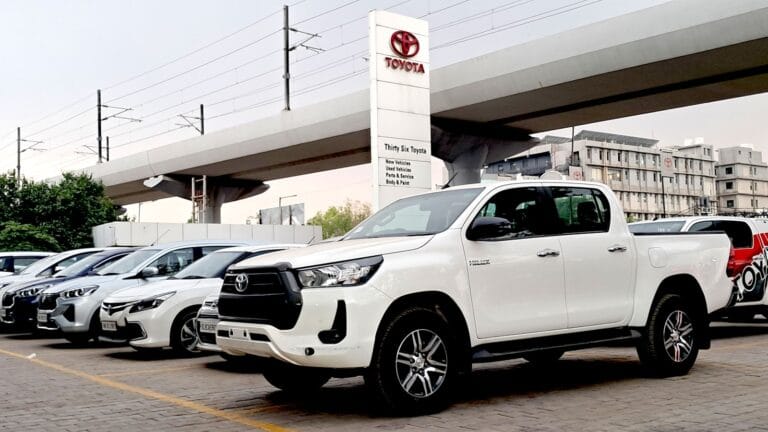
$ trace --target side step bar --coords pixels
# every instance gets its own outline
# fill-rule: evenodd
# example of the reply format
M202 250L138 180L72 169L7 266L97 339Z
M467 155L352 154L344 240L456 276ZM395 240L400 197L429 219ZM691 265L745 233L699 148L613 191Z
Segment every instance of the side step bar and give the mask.
M551 336L515 341L509 341L480 345L473 348L472 363L490 362L518 358L531 353L559 350L569 351L607 345L611 343L634 340L642 337L638 329L619 328Z

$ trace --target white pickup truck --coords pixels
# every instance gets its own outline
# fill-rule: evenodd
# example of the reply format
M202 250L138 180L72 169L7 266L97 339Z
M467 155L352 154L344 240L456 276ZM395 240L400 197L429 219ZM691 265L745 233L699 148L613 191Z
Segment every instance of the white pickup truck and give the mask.
M229 269L217 303L221 320L216 329L216 343L229 355L252 355L274 359L265 366L264 377L272 384L286 391L305 391L322 386L329 378L363 375L380 408L391 412L415 414L445 408L462 379L470 373L472 363L523 357L531 362L554 362L566 351L624 340L635 340L641 360L660 376L683 375L694 365L699 349L709 348L708 314L728 306L734 296L726 271L731 244L723 233L632 235L613 193L603 184L541 180L464 186L397 200L359 225L340 241L248 259Z

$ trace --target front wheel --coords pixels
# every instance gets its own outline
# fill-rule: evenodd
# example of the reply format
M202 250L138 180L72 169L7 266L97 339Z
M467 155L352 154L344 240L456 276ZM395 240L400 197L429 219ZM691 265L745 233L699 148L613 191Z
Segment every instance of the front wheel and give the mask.
M655 373L660 376L677 376L687 374L694 364L699 350L696 338L700 324L697 316L682 296L675 294L666 294L659 299L652 310L643 337L638 345L638 353L641 361Z
M437 411L446 407L452 400L452 389L456 384L461 362L455 350L456 345L448 325L443 318L432 310L421 308L411 308L402 312L385 325L382 336L375 350L371 365L365 376L366 382L374 396L385 410L397 414L423 414Z
M198 337L196 327L196 321L197 311L189 311L177 317L172 327L171 340L171 347L178 353L182 355L194 355L200 353L198 346Z

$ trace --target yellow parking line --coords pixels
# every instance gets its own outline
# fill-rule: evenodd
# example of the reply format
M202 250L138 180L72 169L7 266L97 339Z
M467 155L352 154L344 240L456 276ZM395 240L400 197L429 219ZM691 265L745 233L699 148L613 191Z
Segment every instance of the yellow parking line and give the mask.
M0 353L12 357L29 361L35 364L64 373L86 379L101 385L150 398L231 421L237 423L269 432L287 432L291 430L277 425L253 419L234 412L226 411L211 407L195 402L143 388L108 379L101 376L93 375L43 360L35 358L30 358L22 354L0 349Z
M171 367L165 368L145 369L141 369L122 372L109 373L103 374L97 376L104 377L117 377L133 375L147 374L176 371L197 368L193 366L186 366L184 367Z

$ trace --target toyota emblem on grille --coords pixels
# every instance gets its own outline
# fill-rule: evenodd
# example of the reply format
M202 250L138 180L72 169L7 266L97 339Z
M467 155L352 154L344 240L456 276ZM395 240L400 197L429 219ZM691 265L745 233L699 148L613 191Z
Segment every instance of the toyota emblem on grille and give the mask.
M248 277L245 273L241 273L236 276L235 281L235 288L237 292L242 293L246 291L248 286Z

